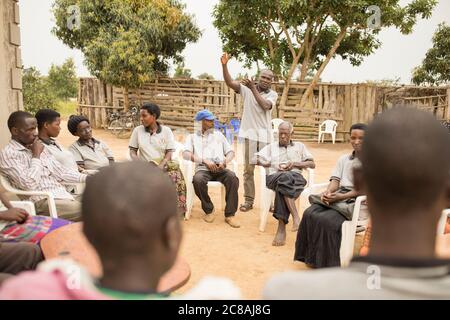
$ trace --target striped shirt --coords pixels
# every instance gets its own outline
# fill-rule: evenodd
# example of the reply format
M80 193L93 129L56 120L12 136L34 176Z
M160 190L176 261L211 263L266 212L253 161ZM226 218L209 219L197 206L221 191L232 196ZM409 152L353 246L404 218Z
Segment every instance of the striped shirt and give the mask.
M50 192L54 195L55 199L74 200L72 196L61 183L76 183L85 182L87 176L64 166L60 164L45 147L39 159L32 157L32 152L24 146L12 139L9 144L0 152L0 170L2 174L8 177L13 186L19 189L30 191L43 191ZM34 196L29 199L35 202L45 198L41 196Z

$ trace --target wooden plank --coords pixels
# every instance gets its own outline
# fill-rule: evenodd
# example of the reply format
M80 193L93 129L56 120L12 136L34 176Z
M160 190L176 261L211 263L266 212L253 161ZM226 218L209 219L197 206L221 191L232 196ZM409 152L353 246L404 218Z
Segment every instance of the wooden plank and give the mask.
M351 124L357 123L358 121L358 110L357 106L358 104L357 100L358 94L358 86L354 85L352 85L351 88L351 109L352 113Z
M328 109L335 111L336 109L336 91L336 86L332 86L330 89L330 103Z
M318 109L323 109L323 86L319 86L318 101Z
M447 98L446 96L447 101L447 105L446 109L444 113L445 114L445 118L444 118L446 121L450 121L450 86L447 90Z

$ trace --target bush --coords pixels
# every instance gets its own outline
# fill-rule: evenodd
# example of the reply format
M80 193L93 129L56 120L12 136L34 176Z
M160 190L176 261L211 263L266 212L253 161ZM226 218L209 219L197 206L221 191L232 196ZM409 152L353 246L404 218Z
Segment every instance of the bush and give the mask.
M23 92L24 106L25 110L33 114L35 114L38 110L46 108L52 109L56 109L57 99L49 85L47 79L40 74L34 67L30 67L32 68L25 69L23 73Z

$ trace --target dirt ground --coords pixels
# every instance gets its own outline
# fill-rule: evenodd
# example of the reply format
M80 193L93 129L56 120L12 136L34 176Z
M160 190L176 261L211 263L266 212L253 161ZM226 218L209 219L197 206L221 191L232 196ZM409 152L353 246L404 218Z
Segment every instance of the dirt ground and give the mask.
M254 209L245 213L238 212L236 216L242 227L236 230L228 226L224 221L220 198L220 191L211 188L210 194L213 201L216 205L216 220L211 224L207 224L203 220L199 201L196 197L190 220L183 222L184 237L180 254L185 258L190 265L192 274L189 282L177 292L182 293L195 285L202 277L210 275L226 277L234 281L241 290L244 298L249 299L256 299L261 298L262 289L266 281L274 274L289 270L308 270L304 264L293 261L295 239L296 233L288 231L287 242L284 247L273 247L271 244L276 231L276 220L269 217L265 233L259 232L259 195L258 191L259 181L257 171L255 171L256 197ZM351 152L351 146L347 144L327 144L305 143L312 153L316 162L315 183L326 182L339 156ZM111 148L118 161L124 161L127 151L128 139L118 139L106 130L94 130L94 137L103 141ZM63 129L58 141L67 147L75 140L66 129L66 124L62 123ZM238 176L240 180L239 196L243 200L243 166L239 165ZM242 153L242 146L234 145L239 157ZM301 212L305 209L306 203L301 203ZM361 237L358 237L356 246L360 245ZM289 224L288 230L292 229Z

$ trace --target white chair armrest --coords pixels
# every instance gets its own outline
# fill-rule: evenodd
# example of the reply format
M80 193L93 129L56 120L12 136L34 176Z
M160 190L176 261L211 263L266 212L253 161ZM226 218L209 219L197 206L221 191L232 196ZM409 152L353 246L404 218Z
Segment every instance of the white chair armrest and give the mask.
M35 207L33 202L29 201L11 201L11 205L15 208L17 208L24 209L29 215L34 216L36 215L36 212Z
M0 182L1 184L6 190L7 191L17 195L30 196L42 196L46 198L48 203L50 216L54 218L57 218L56 204L54 198L53 194L49 192L41 191L27 191L18 189L13 187L10 183L8 179L2 175L0 175Z

